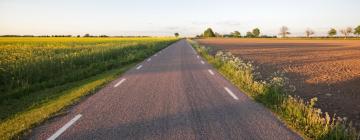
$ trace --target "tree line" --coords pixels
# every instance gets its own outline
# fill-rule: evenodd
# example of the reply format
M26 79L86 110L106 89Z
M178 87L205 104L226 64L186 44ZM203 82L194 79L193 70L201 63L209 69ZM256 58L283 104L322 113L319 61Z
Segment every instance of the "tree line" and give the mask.
M211 28L207 28L201 35L197 35L196 37L217 37L236 38L242 38L240 37L247 38L276 38L277 36L260 35L260 33L261 33L259 28L255 28L251 31L246 32L246 34L242 36L240 32L239 31L235 31L228 34L224 34L222 35L218 33L213 31ZM334 28L330 28L330 29L327 33L328 36L325 37L334 37L339 34L339 33L343 35L344 38L347 38L351 36L352 34L358 36L356 37L360 37L360 25L355 28L349 27L342 29L337 30ZM290 29L286 26L282 26L279 31L279 35L283 38L285 38L292 33L288 30ZM310 37L315 34L315 31L309 28L308 27L305 31L305 37Z
M352 34L357 35L355 36L360 37L360 25L353 29L352 27L347 27L343 29L339 29L340 34L341 34L346 38L350 36ZM288 27L284 26L283 25L280 29L280 33L279 33L283 38L288 37L286 36L290 34ZM339 31L334 28L330 28L330 29L327 33L328 36L326 37L333 37L337 35ZM315 31L309 28L308 27L305 31L305 35L306 37L310 37L310 36L315 34Z
M74 35L76 36L70 35L0 35L0 37L111 37L107 35L94 35L86 34L82 36L80 35Z
M251 31L246 32L246 33L247 34L243 35L238 31L234 31L228 34L220 34L216 32L214 32L211 28L207 28L204 32L203 34L195 36L198 37L217 37L234 38L276 38L276 36L260 35L261 33L259 28L255 28Z

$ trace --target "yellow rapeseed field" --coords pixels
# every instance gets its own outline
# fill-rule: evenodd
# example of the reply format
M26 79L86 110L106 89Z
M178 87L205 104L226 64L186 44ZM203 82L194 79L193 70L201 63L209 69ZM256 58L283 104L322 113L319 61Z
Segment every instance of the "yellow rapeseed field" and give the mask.
M60 37L56 38L50 37L0 37L0 135L0 139L8 139L20 136L20 134L59 111L100 86L110 81L133 64L146 58L169 45L178 39L174 38L84 38Z

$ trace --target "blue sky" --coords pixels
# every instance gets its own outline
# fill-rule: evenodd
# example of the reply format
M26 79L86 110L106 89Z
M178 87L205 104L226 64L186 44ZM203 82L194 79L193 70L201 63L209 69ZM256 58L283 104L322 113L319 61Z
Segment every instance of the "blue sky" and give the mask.
M0 0L0 34L33 34L37 35L48 34L63 34L82 35L86 33L94 34L121 35L149 35L164 36L171 35L175 32L188 36L199 34L208 27L212 27L216 32L223 33L227 33L238 29L242 34L256 27L261 29L262 34L276 35L281 25L285 25L289 27L290 31L293 35L303 35L306 28L311 28L319 35L325 34L330 27L338 28L344 28L348 26L354 27L360 24L360 0L252 0L151 0L59 0Z

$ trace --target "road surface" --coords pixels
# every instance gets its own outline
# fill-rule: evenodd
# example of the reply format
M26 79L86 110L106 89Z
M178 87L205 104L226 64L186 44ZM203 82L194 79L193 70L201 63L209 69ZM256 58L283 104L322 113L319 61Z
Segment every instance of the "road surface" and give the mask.
M201 58L196 53L189 44L184 39L173 44L144 61L118 78L96 93L70 109L65 115L53 118L42 125L34 129L27 139L41 140L44 139L83 139L87 140L92 139L166 139L164 140L175 139L183 140L192 139L212 139L216 140L225 139L274 139L278 140L301 139L298 135L292 132L269 111L261 105L253 101L226 80Z

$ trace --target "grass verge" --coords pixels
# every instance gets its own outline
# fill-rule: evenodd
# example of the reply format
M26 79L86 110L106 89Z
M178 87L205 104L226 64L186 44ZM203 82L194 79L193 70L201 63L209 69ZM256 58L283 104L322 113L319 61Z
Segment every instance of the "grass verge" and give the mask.
M295 87L289 84L288 79L280 72L273 73L273 76L266 78L266 80L261 80L261 74L255 72L255 67L250 62L246 62L237 57L233 56L230 52L224 52L220 51L214 56L209 54L210 51L208 47L201 46L194 41L190 40L190 42L197 52L218 70L221 74L249 96L255 100L263 104L270 109L287 123L291 127L306 137L306 138L320 140L356 140L360 139L360 133L349 123L344 119L339 117L330 117L328 113L322 113L320 109L314 107L317 98L314 98L307 102L298 97L289 96L289 93L294 91Z
M20 139L23 133L54 115L58 112L67 107L75 103L85 96L95 92L98 89L107 83L113 80L121 74L136 64L134 63L117 69L111 70L95 76L80 81L67 84L54 88L45 90L37 93L40 95L48 93L53 93L53 96L58 96L50 100L45 101L41 104L33 107L26 111L18 113L12 117L5 120L0 123L0 139Z

